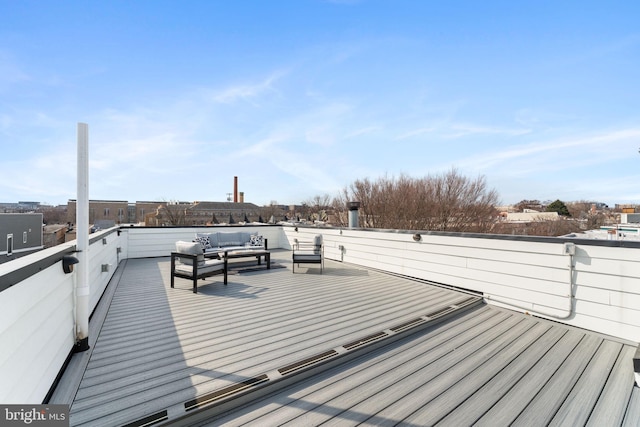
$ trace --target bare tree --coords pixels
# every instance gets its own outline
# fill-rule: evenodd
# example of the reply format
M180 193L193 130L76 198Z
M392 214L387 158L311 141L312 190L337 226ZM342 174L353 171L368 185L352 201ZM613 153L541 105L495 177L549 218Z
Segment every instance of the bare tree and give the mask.
M302 207L300 213L308 220L313 221L317 220L326 221L328 216L328 212L332 207L332 200L329 194L325 194L323 195L317 195L310 199L302 202Z
M594 229L607 224L607 216L603 213L596 210L593 202L581 200L579 201L567 203L567 207L570 213L571 217L582 220L586 229Z
M157 212L158 223L162 225L170 225L177 226L186 224L186 212L190 204L183 203L176 201L171 201L169 202L165 202L158 207Z
M281 218L284 212L282 208L276 200L272 200L268 206L264 206L260 211L260 215L266 223L273 217L276 222Z
M473 180L459 174L456 170L452 170L442 175L428 176L418 179L403 175L397 178L384 177L374 181L367 179L355 181L350 187L344 189L341 195L333 204L346 206L346 201L357 201L361 202L360 217L361 226L370 228L405 229L412 230L463 231L486 232L492 228L496 214L494 206L498 203L498 195L496 191L488 188L484 177L479 177Z

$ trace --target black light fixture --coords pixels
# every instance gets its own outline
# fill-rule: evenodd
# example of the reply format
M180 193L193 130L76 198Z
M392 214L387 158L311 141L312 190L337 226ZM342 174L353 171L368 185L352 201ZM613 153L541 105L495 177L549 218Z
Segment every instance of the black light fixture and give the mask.
M421 235L418 233L417 233L413 235L413 240L417 242L421 240Z
M63 264L63 270L65 274L69 274L69 273L73 272L73 265L79 263L79 260L75 257L71 255L65 255L62 260Z

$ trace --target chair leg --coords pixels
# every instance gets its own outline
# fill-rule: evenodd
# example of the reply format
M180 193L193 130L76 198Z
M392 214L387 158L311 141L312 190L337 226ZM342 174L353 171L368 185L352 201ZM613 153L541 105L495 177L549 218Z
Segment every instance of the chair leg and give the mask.
M175 259L173 255L171 257L171 278L170 282L171 288L174 288L174 282L175 264Z

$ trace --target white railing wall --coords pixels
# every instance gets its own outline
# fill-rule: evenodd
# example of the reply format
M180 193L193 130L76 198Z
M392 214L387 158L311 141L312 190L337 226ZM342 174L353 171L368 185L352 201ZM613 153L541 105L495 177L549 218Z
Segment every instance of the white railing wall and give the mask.
M62 267L62 256L75 249L75 240L68 243L44 250L0 265L0 276L8 276L20 269L32 269L32 274L0 292L0 402L7 404L14 403L42 403L73 348L75 344L75 273L65 274ZM90 271L90 311L94 309L117 266L117 248L121 242L115 228L90 235L89 255ZM51 257L59 260L39 271L38 263ZM103 263L110 266L106 272L101 271Z
M52 266L33 275L0 293L0 402L8 404L13 403L41 403L55 379L59 369L65 361L75 342L74 321L74 274L64 274L60 261ZM23 257L0 266L0 274L7 272L7 267L21 267L35 260L61 251L60 246Z
M551 319L635 342L640 342L640 246L631 244L626 247L605 242L550 238L537 238L514 236L493 236L477 237L452 233L423 233L416 242L411 232L352 229L325 229L309 227L284 227L284 232L290 245L294 239L309 240L318 232L324 236L326 258L409 276L482 293L488 303ZM575 244L575 256L566 254L565 241Z

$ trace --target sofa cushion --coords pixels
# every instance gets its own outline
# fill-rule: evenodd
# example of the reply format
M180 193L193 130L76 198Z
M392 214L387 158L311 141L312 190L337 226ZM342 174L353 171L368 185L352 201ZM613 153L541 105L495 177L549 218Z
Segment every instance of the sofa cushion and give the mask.
M198 264L198 275L211 273L216 271L220 271L224 270L224 261L220 260L210 259ZM193 266L190 264L176 264L175 271L186 275L193 275Z
M242 232L221 232L217 233L218 243L220 247L237 246L244 246L249 244L250 240L250 233Z

